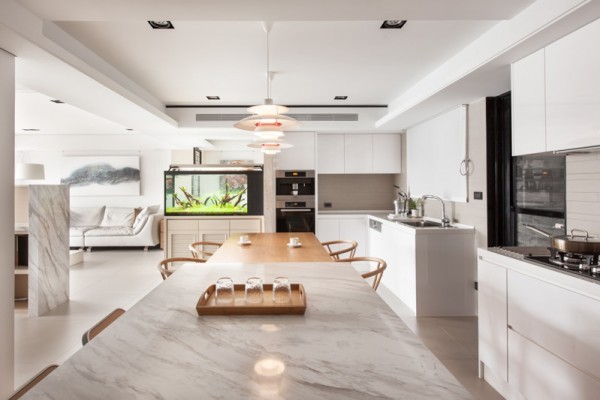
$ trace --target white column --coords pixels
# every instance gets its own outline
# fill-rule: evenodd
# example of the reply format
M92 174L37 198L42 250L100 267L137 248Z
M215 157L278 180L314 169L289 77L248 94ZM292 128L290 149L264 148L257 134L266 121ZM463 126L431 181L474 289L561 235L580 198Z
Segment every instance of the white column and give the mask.
M263 192L264 196L264 205L263 210L265 227L264 228L265 232L276 232L275 187L275 156L264 154L264 168L263 172L264 184L264 188Z
M14 56L0 49L0 399L8 398L14 388L14 175L15 111L15 65Z
M29 316L34 317L42 315L69 300L69 188L65 185L31 185L29 200L29 258L28 263L29 275L28 306Z

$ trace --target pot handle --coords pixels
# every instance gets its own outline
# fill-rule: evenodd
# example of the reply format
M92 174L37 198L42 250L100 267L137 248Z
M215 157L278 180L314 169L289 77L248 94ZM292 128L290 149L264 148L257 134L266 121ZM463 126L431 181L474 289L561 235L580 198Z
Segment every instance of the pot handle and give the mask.
M571 229L571 237L575 237L577 236L584 237L586 241L589 239L589 235L588 231L580 229ZM585 233L585 235L575 235L574 232L577 232L575 231Z

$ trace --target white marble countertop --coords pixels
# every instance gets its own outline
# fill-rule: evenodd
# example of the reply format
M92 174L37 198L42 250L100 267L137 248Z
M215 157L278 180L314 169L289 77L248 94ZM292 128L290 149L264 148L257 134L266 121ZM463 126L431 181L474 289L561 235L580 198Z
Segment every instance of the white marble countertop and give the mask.
M29 399L230 399L446 399L471 399L470 395L379 297L348 263L282 263L249 265L234 264L186 265L150 293L106 330L75 354L25 396ZM304 316L197 316L195 306L201 292L219 277L228 276L241 283L249 276L261 276L266 283L282 275L305 286L309 308ZM265 366L260 360L270 360Z

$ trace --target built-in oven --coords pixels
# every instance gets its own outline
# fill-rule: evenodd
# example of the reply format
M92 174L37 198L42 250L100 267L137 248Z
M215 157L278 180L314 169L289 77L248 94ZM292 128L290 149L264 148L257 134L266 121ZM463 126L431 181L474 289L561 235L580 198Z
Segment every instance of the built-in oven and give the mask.
M315 232L315 175L314 171L278 170L276 173L276 232Z
M309 199L291 201L281 200L277 200L276 205L276 232L311 232L315 233L315 204L314 199L310 200Z

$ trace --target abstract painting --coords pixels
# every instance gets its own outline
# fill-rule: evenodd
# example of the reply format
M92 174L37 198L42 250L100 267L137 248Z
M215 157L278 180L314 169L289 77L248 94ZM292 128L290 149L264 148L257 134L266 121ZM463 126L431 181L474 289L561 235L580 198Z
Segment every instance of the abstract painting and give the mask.
M62 173L61 183L69 185L71 196L112 196L116 195L129 196L140 194L140 175L139 156L109 156L103 157L95 156L93 157L64 157L62 165Z

